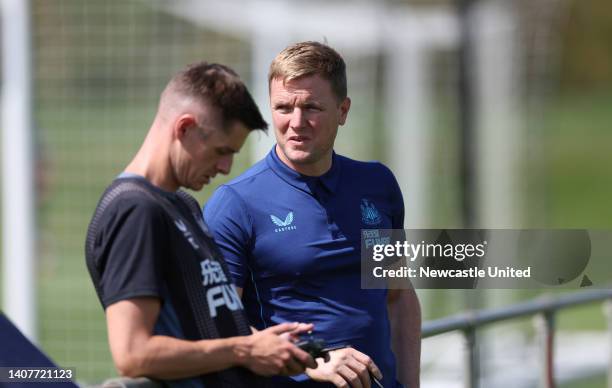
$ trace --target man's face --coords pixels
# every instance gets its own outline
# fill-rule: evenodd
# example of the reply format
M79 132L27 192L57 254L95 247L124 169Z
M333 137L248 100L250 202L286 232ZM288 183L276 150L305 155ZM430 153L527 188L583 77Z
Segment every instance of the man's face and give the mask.
M242 123L235 121L224 130L217 128L205 126L201 127L194 125L185 130L184 136L181 140L182 150L178 159L175 163L175 174L180 185L196 191L200 190L206 184L210 183L211 179L218 173L229 174L232 164L234 154L240 150L248 135L249 131Z
M340 102L332 91L330 83L318 75L308 76L285 82L281 79L273 79L270 85L270 100L272 111L272 119L278 144L277 152L282 161L290 167L297 171L307 175L319 175L325 172L331 165L331 158L334 142L337 134L338 126L344 124L350 107L350 100L346 98Z

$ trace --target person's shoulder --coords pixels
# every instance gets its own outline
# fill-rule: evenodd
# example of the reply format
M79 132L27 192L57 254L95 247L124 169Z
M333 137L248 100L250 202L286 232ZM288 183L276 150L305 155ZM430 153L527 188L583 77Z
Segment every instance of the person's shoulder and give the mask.
M88 227L86 244L89 257L96 248L111 236L115 236L119 233L128 235L144 228L153 228L158 230L167 226L168 216L162 205L144 188L136 182L120 179L116 179L103 193Z
M390 169L386 165L379 161L374 160L370 161L363 161L352 159L342 155L336 155L342 166L342 170L351 175L354 175L371 180L388 179L395 179L394 175Z
M274 174L268 165L265 158L256 163L244 172L235 178L217 188L207 203L216 202L219 200L228 201L237 200L243 200L248 197L253 193L257 193L269 186L269 180Z
M214 223L216 219L228 217L236 212L243 212L246 208L246 202L242 195L238 191L245 185L242 185L238 182L231 182L221 185L217 188L203 206L204 216L207 223Z
M234 188L235 190L239 190L244 187L248 187L253 185L257 185L266 175L272 172L265 158L256 163L241 174L228 182L224 185Z
M108 213L135 213L140 216L144 215L159 216L166 213L160 202L156 198L151 189L137 180L127 179L115 179L105 191L98 205L98 211Z
M204 206L204 217L207 222L213 224L219 219L223 219L241 213L248 213L250 208L249 204L253 202L253 196L258 195L268 187L271 179L273 179L274 173L270 168L265 158L256 163L237 177L224 184L219 186L208 200Z

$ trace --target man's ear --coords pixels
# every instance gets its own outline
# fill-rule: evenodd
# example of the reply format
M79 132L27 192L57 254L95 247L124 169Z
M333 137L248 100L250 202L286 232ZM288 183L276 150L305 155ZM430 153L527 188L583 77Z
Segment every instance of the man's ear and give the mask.
M194 116L190 114L182 114L175 122L173 128L173 137L181 141L185 138L185 135L187 135L188 131L197 127L197 124Z
M339 109L340 115L339 119L339 123L340 125L344 125L346 121L348 113L350 109L351 103L350 97L346 97L340 104Z

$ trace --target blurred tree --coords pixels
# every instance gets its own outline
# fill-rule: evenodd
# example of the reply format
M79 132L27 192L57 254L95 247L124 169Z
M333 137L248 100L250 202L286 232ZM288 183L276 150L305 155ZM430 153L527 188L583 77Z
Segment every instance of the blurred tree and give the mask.
M562 44L560 76L561 86L565 91L575 91L589 89L597 89L610 90L612 86L612 2L608 0L573 0L571 3L566 24L562 30Z

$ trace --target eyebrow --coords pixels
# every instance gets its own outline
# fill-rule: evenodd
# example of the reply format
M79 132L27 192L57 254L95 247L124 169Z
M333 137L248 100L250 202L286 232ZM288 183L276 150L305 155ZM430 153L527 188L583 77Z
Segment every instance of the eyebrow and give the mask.
M317 100L307 100L300 104L302 106L318 106L316 107L322 106L321 102L320 102Z
M296 106L315 106L319 107L323 105L322 104L319 100L313 99L308 99L306 100L301 102ZM275 102L274 102L272 106L274 108L280 108L284 107L293 106L293 104L287 101L283 100Z
M273 107L275 108L284 107L291 105L289 102L282 100L284 101L278 101L273 103Z

